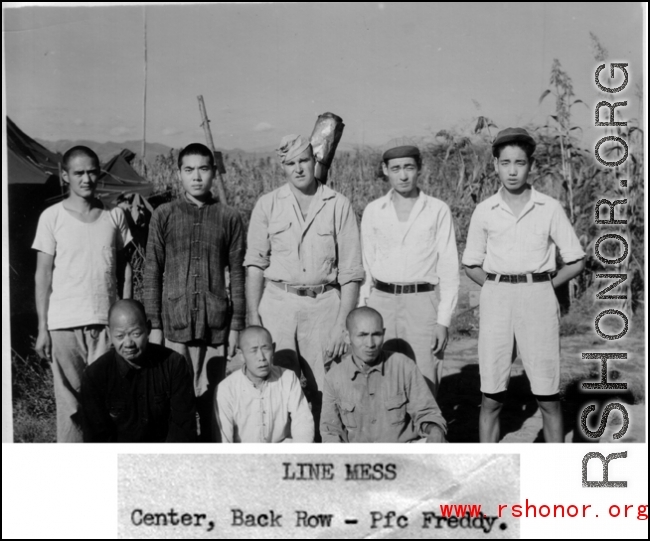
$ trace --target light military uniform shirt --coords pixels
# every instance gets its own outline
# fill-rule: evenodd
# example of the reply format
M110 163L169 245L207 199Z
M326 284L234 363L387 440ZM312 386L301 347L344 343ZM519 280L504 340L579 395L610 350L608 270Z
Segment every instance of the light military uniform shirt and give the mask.
M288 184L260 197L253 211L248 232L248 246L244 266L255 266L264 270L264 276L269 280L282 282L292 285L307 285L314 286L332 283L343 285L349 282L362 280L364 275L360 251L359 233L354 212L347 198L319 182L318 189L310 206L307 217L303 219L298 203Z

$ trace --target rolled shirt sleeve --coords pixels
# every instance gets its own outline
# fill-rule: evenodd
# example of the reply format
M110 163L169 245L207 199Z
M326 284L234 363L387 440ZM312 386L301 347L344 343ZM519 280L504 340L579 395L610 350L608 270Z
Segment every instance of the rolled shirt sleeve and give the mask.
M478 206L474 211L471 218L466 241L466 245L462 259L462 264L466 266L482 266L486 256L487 244L487 231L484 226L484 210L482 206Z
M362 261L360 239L359 231L355 214L351 205L348 199L342 196L342 200L341 209L338 218L338 282L341 286L354 281L362 281L365 275Z
M564 262L571 263L582 259L586 255L574 230L564 210L559 203L556 203L552 217L550 233L551 238L556 245Z
M246 254L243 265L246 267L251 266L258 267L263 270L267 269L270 264L270 260L271 246L268 231L269 217L267 213L266 204L268 196L262 196L256 204L253 210L249 224L247 238L247 247Z

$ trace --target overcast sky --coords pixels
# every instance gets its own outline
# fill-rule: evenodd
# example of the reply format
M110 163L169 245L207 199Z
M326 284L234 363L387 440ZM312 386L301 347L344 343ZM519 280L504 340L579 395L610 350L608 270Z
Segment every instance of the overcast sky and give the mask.
M346 124L343 141L349 144L380 144L399 136L422 136L448 128L467 129L480 114L492 118L501 129L510 125L542 124L555 107L550 97L540 106L537 100L547 87L553 58L558 58L572 79L576 95L590 106L574 108L575 124L593 126L593 106L600 97L592 80L596 64L589 33L594 32L609 53L608 60L629 62L630 80L625 96L633 106L624 110L627 118L639 115L635 86L643 77L642 11L639 4L552 3L420 4L363 3L333 4L147 6L147 140L178 147L194 140L203 141L196 95L204 95L216 146L251 150L274 146L285 133L310 133L317 115L328 110L342 116ZM114 7L25 7L3 11L7 114L29 135L51 140L88 138L99 142L142 138L144 62L143 7Z

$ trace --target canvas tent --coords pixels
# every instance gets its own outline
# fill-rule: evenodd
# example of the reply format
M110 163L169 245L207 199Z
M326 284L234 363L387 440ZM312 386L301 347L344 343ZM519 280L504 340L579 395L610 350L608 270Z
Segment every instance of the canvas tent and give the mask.
M36 264L36 254L31 248L40 214L44 209L63 198L65 194L59 179L59 165L62 155L50 151L21 131L11 119L7 117L7 167L10 285L10 302L12 333L12 347L21 347L14 339L29 340L29 334L35 335L37 331L34 298L34 276ZM126 149L103 166L96 193L101 200L110 205L114 205L121 194L137 194L142 200L152 194L153 186L139 175L129 164L135 155ZM16 327L24 327L16 332Z

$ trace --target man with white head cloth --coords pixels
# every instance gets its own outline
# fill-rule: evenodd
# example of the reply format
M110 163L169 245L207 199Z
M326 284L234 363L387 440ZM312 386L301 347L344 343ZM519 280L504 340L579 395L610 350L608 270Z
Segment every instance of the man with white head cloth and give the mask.
M356 304L359 285L364 276L356 217L348 199L318 181L314 175L315 160L309 140L298 135L288 135L282 139L278 155L288 181L285 185L261 197L253 210L248 233L248 247L244 265L247 269L246 299L249 325L262 325L269 330L276 343L275 364L294 370L301 380L315 420L315 427L319 426L324 376L332 361L346 351L344 336L346 317ZM317 432L315 441L321 441Z

